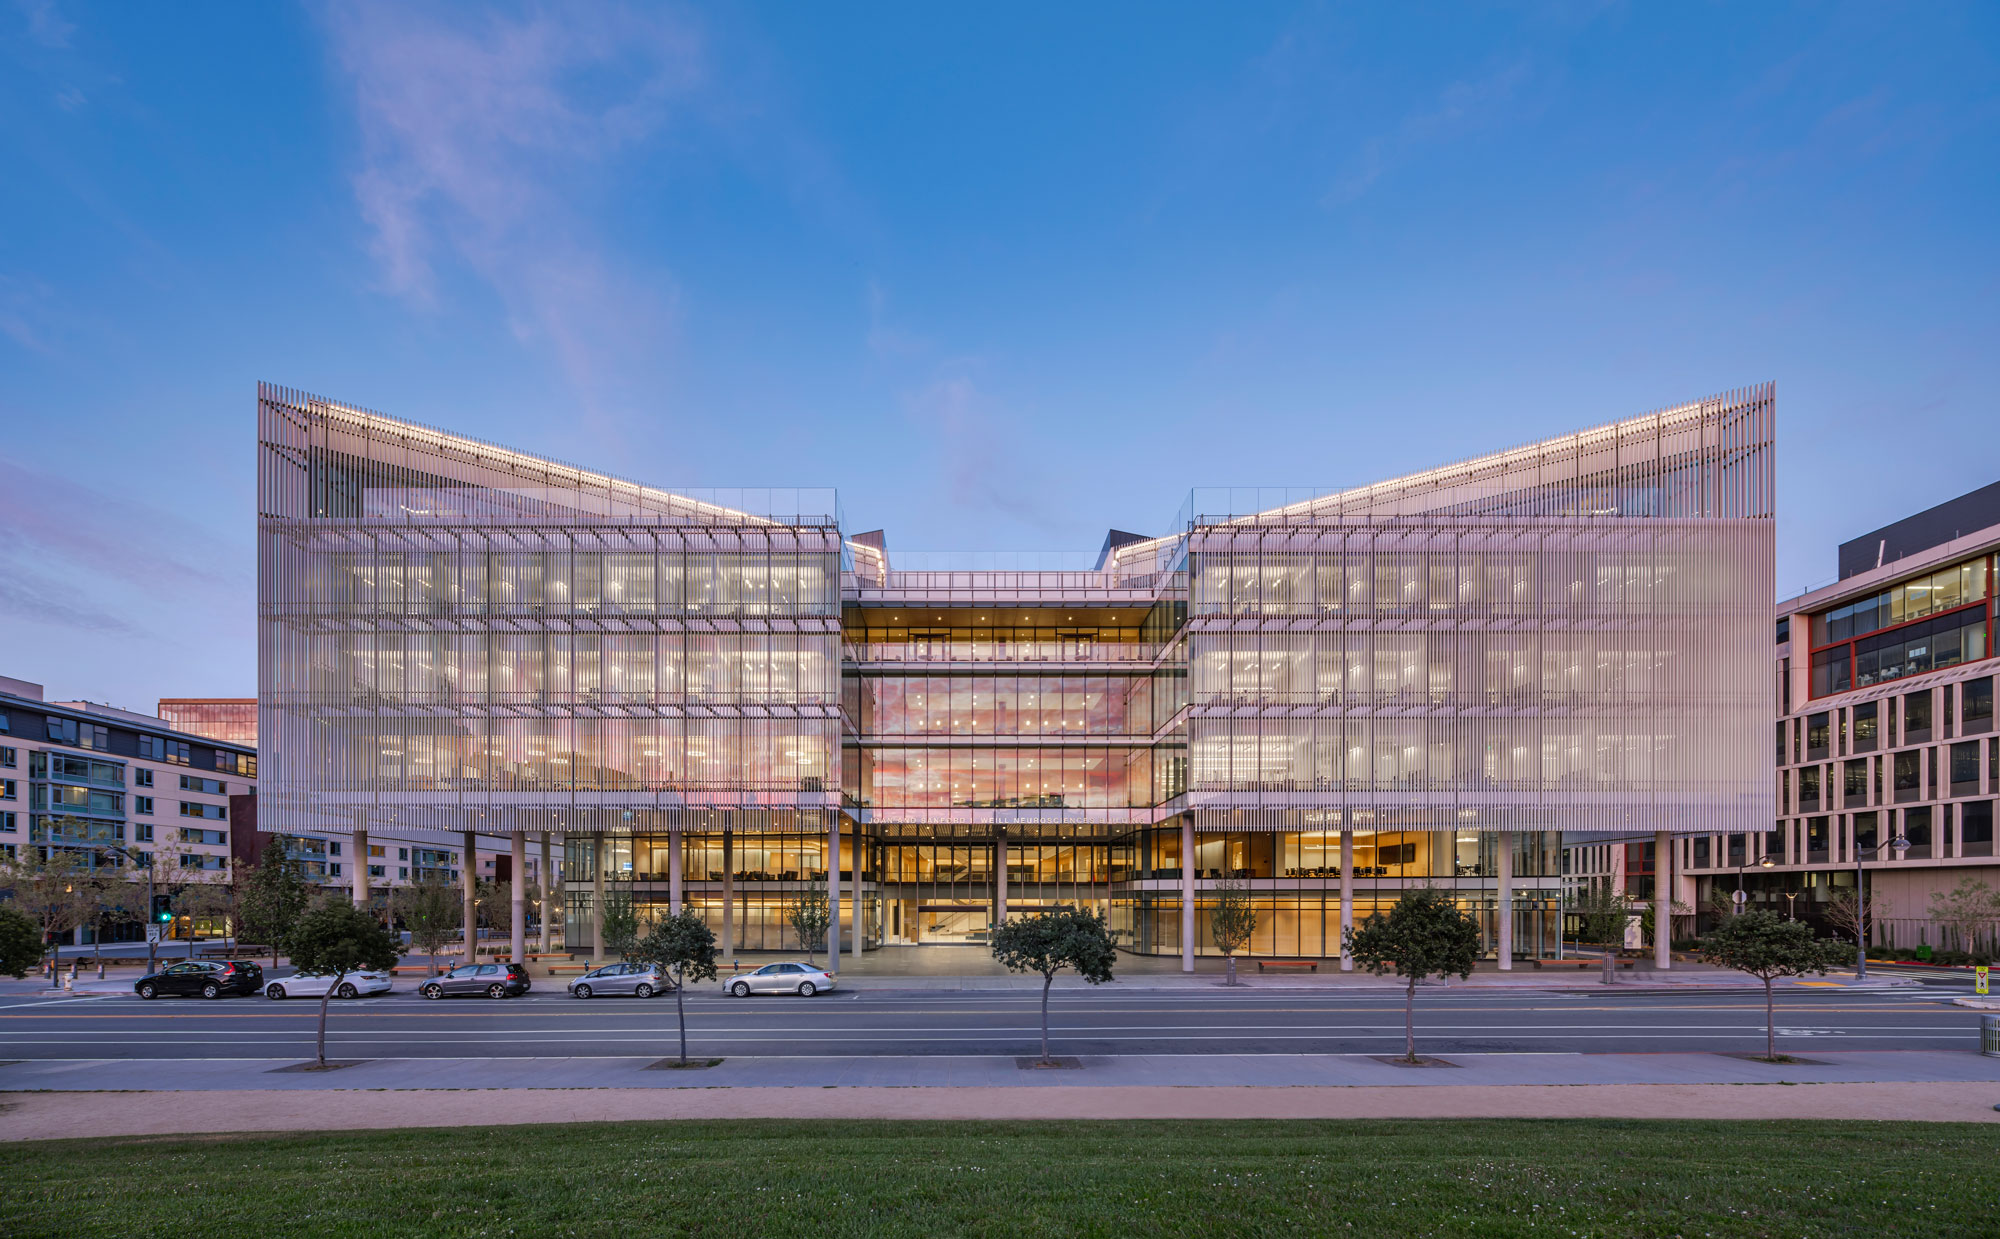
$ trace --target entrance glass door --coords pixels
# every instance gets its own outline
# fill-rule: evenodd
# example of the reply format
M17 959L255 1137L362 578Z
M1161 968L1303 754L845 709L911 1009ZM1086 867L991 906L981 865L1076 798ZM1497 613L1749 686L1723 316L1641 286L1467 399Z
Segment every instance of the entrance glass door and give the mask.
M991 909L987 906L955 904L928 904L918 907L918 944L985 944L989 939Z

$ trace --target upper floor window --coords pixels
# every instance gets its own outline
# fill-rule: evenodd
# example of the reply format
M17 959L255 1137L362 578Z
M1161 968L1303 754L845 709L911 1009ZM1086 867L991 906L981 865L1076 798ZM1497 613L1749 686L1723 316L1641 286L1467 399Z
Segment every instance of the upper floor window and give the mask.
M154 787L154 772L149 769L141 768L135 768L134 775L135 787Z
M181 790L191 791L214 795L227 795L226 784L219 780L203 778L198 776L183 775L178 778Z
M227 820L227 806L202 804L182 801L179 806L180 815L184 817L195 817L213 820Z
M191 764L191 751L189 743L170 740L156 736L142 735L139 739L139 754L142 758L184 766Z
M17 766L18 762L17 749L10 747L0 747L0 767L6 767L11 768Z

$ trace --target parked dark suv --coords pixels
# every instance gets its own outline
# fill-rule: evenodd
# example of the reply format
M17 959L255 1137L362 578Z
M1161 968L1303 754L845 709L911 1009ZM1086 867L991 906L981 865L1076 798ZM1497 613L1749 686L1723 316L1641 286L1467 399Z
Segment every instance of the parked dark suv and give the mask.
M514 997L527 993L531 985L524 966L510 963L459 964L444 974L423 983L418 990L425 998L434 999L463 995L482 995L492 998Z
M205 998L215 999L232 994L256 994L262 989L262 969L256 962L243 961L190 960L172 964L139 979L135 984L135 992L144 999L173 995L199 995Z

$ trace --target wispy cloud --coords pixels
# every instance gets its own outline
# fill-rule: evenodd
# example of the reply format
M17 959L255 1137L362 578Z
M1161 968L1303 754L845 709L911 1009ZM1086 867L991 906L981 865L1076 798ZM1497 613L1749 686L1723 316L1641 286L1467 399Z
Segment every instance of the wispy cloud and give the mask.
M888 297L886 291L878 281L870 279L866 291L868 322L866 341L869 352L879 360L892 360L906 358L922 352L928 347L923 338L911 331L892 322L888 314Z
M327 24L338 65L352 83L363 149L353 186L384 288L423 307L438 302L441 267L462 265L499 295L517 339L548 348L588 410L601 414L632 381L632 358L656 356L672 332L675 302L665 274L634 272L609 256L583 206L594 177L610 159L664 133L702 81L700 39L678 10L594 6L500 15L482 8L424 8L376 3L345 3L328 10Z
M1494 123L1516 98L1531 76L1527 61L1515 61L1483 77L1450 83L1430 104L1405 116L1391 131L1369 138L1322 199L1323 205L1340 206L1362 197L1387 173L1428 144L1460 137Z
M940 479L946 485L951 503L962 508L1002 514L1043 532L1066 532L1055 516L1064 509L1054 501L1058 485L1043 456L1026 449L1034 437L1008 431L1015 420L974 378L974 362L958 361L941 367L935 379L908 400L912 421L935 437L941 457Z
M16 6L26 20L29 36L46 48L67 48L76 27L61 16L53 0L16 0Z

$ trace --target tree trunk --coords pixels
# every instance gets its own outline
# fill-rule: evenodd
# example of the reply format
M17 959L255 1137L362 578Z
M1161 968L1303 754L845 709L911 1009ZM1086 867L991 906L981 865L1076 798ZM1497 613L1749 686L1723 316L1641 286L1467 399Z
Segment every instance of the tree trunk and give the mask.
M1416 1051L1414 1037L1414 995L1418 978L1413 974L1408 981L1406 989L1406 1060L1413 1064L1419 1061Z
M1772 982L1771 977L1764 977L1764 986L1766 993L1767 1019L1767 1059L1773 1061L1777 1059L1775 1048L1775 1020L1773 999Z
M1601 983L1607 985L1615 984L1615 951L1608 946L1603 952L1602 961L1603 967Z
M1233 986L1237 985L1237 974L1233 953L1225 955L1226 965L1226 985Z
M1044 988L1041 999L1041 1061L1045 1064L1050 1062L1048 1024L1048 1001L1054 973L1044 973Z
M676 1001L679 1024L680 1050L680 1061L684 1066L688 1061L684 1001L684 970L676 969L675 977L676 983Z
M324 991L318 1020L317 1039L317 1064L324 1067L326 1061L325 1046L327 1015L331 997L344 979L345 969L337 973L332 984Z

